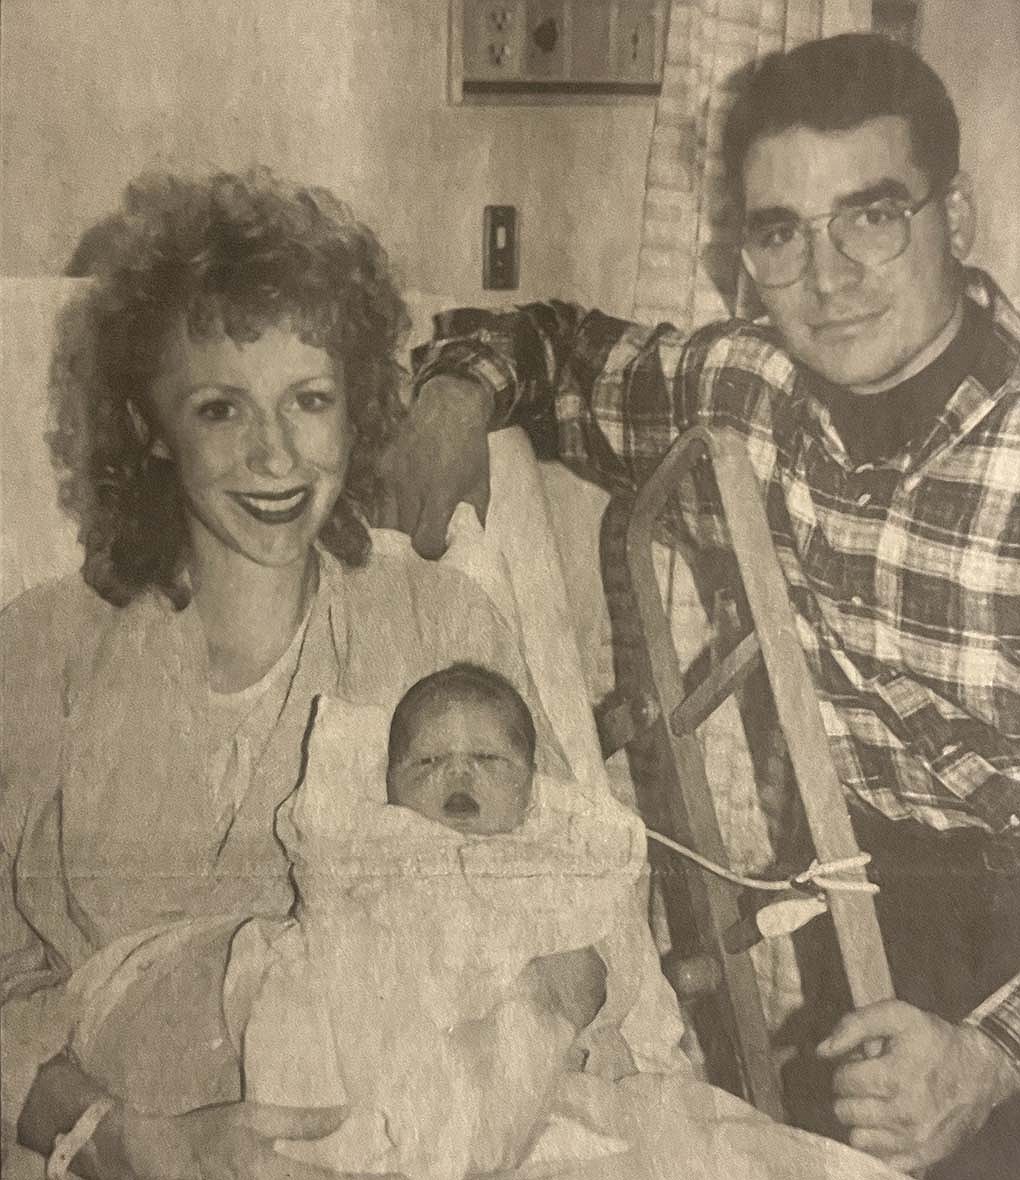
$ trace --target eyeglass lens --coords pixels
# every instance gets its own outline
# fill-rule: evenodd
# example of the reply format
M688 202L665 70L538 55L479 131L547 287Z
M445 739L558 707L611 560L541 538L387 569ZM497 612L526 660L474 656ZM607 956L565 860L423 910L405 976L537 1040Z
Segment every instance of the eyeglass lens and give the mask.
M852 261L865 265L878 265L892 260L904 252L909 243L910 211L894 203L882 202L862 208L846 209L832 216L826 224L830 239L838 251ZM785 286L797 281L806 271L812 249L812 237L807 222L792 222L758 228L746 236L743 250L745 261L753 279L762 286Z

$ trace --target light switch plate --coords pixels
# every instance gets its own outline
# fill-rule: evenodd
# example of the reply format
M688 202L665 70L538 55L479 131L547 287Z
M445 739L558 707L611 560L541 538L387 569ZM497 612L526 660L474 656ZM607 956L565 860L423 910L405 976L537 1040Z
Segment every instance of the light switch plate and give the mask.
M490 205L485 207L483 219L483 288L491 290L513 290L519 286L519 243L518 220L516 207L511 205Z

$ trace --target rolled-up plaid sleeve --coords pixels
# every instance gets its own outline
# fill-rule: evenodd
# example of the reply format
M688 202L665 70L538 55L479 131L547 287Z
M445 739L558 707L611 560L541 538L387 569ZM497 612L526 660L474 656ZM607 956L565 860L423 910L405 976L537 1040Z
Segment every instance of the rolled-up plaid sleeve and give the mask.
M494 428L517 423L526 429L540 458L556 458L612 490L633 490L645 479L689 420L680 420L688 407L681 387L697 388L697 382L686 380L698 350L688 351L686 338L670 324L646 327L571 304L555 302L524 305L514 310L459 309L436 316L434 340L414 353L417 388L439 373L475 380L495 395Z
M1020 1075L1020 974L1018 974L976 1008L966 1019L967 1023L979 1028L1004 1050Z

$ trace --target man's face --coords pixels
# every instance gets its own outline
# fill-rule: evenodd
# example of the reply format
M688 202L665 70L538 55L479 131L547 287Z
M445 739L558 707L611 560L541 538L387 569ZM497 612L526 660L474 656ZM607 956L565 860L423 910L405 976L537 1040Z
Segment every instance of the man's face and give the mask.
M966 234L957 232L961 217L969 214L966 195L953 188L947 195L938 194L911 219L909 245L899 257L870 267L840 255L828 235L824 221L815 221L807 270L794 284L780 288L759 287L759 295L793 356L832 382L866 393L885 389L903 379L953 315L959 301L960 281L956 260L966 253ZM745 219L808 218L893 195L912 205L930 195L931 183L914 161L908 122L900 116L881 116L846 131L823 132L800 126L760 138L752 144L744 164Z

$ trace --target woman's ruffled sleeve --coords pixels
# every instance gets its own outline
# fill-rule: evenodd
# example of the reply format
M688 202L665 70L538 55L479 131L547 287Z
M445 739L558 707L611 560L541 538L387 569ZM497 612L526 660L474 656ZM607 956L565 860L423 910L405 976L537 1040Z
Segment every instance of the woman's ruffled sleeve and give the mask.
M58 782L66 687L66 661L77 590L59 582L28 592L0 613L0 697L5 705L0 741L0 1037L4 1151L13 1141L18 1116L39 1065L61 1050L70 1026L64 984L69 972L62 950L71 953L77 948L55 946L41 935L40 926L66 931L77 940L81 937L68 918L60 859Z

